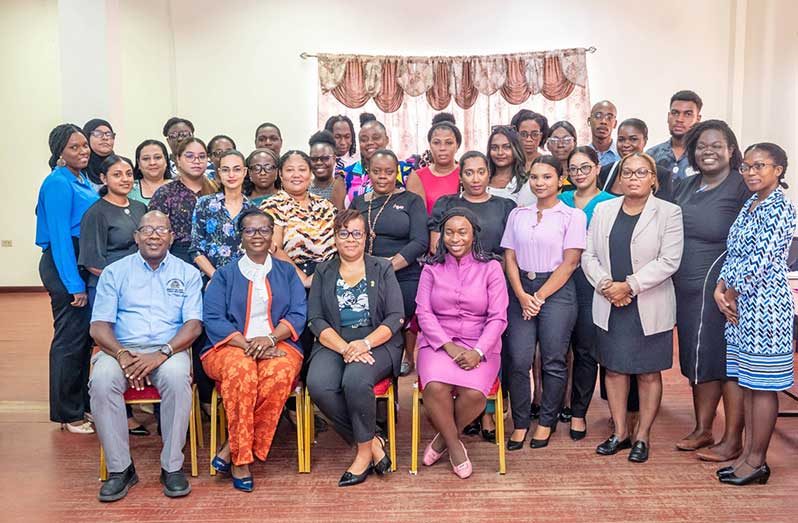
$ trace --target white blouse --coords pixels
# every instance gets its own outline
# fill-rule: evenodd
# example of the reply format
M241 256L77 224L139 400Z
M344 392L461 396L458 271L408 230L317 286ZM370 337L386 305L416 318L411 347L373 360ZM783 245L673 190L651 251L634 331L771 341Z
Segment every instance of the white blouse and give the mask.
M238 266L243 276L253 284L253 291L250 296L249 315L244 336L248 339L263 336L272 333L270 318L270 312L269 295L266 284L266 278L272 267L272 259L268 254L264 264L258 264L244 254L238 261Z
M530 183L524 183L521 189L517 192L515 192L516 186L516 180L514 176L504 188L497 188L489 186L488 185L487 192L492 195L509 199L517 203L518 207L524 207L536 203L537 199L533 193L529 184Z

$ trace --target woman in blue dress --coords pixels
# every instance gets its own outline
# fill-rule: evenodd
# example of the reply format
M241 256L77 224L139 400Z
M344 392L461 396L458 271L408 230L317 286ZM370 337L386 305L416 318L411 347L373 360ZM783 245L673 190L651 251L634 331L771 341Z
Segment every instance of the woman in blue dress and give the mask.
M785 150L771 142L751 145L746 151L740 171L748 188L755 194L746 202L730 230L727 245L728 253L714 293L715 301L727 320L725 334L727 345L727 377L737 380L744 393L745 439L742 455L731 465L718 470L720 482L738 485L767 482L770 475L766 454L778 414L777 392L792 387L794 378L792 336L794 308L787 276L787 254L796 226L796 209L783 192L787 185L784 180L788 162Z

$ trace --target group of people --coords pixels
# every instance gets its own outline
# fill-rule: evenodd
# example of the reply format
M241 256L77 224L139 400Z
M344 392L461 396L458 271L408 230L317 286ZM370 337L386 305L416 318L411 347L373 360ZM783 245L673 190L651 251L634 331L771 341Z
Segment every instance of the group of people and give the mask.
M667 119L671 139L645 151L649 128L636 117L617 122L617 106L606 100L593 105L588 121L592 142L578 145L575 126L566 121L552 123L534 111L520 110L509 124L493 126L485 150L458 154L463 137L450 113L437 114L428 133L429 150L403 161L391 150L387 130L372 114L362 114L358 132L347 116L336 116L310 138L307 150L284 150L281 129L269 122L255 129L254 149L246 156L229 136L216 135L206 145L186 118L169 118L161 140L143 140L131 160L114 152L115 131L107 120L58 125L50 134L50 169L38 197L36 243L43 250L39 272L51 299L55 330L50 352L50 417L72 433L99 433L110 475L99 491L101 501L120 500L137 481L126 434L144 432L125 407L124 391L154 386L160 394L161 478L166 496L185 496L192 488L181 471L194 382L204 403L215 386L223 399L230 436L211 463L242 492L255 488L249 465L267 459L278 422L299 379L323 415L356 452L339 485L354 485L392 470L373 392L375 383L417 371L426 412L436 432L424 451L423 463L430 467L447 455L454 474L466 479L473 471L462 434L478 434L495 443L495 411L486 399L498 379L509 394L513 425L506 449L545 448L560 421L568 422L572 440L586 437L588 409L598 380L612 416L610 435L595 450L606 457L627 449L629 461L641 463L649 459L651 432L662 398L661 372L672 367L676 325L680 368L693 390L696 426L675 446L704 460L732 463L717 471L721 482L739 485L769 480L766 453L777 415L777 392L793 385L792 300L786 277L786 254L796 226L796 211L783 192L788 157L779 145L758 142L742 150L726 122L701 119L702 100L692 91L680 91L672 96ZM726 428L717 442L711 426L722 397Z

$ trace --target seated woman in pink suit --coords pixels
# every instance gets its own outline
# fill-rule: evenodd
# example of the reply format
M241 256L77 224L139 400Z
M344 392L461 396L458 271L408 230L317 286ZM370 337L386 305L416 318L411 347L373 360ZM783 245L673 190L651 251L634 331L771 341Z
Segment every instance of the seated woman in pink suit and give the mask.
M435 254L427 257L419 282L416 314L422 331L418 340L417 368L424 393L425 410L438 432L424 451L423 465L431 466L447 453L455 474L464 480L472 474L472 466L465 448L459 437L463 429L484 410L487 396L498 375L501 358L501 336L507 324L508 293L499 257L483 250L479 238L480 228L477 215L462 207L454 207L443 216L440 223L440 238Z

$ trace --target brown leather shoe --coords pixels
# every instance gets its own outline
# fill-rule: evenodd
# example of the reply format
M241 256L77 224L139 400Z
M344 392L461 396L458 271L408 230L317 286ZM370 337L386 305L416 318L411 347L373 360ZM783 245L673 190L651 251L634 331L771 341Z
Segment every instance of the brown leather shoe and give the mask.
M724 456L717 453L711 449L705 449L696 453L696 456L700 459L704 461L719 463L737 459L740 455L742 453L742 449L732 455L728 456Z
M702 448L707 447L714 444L714 439L711 434L709 434L697 439L689 439L685 438L676 443L676 449L683 451L695 451Z

